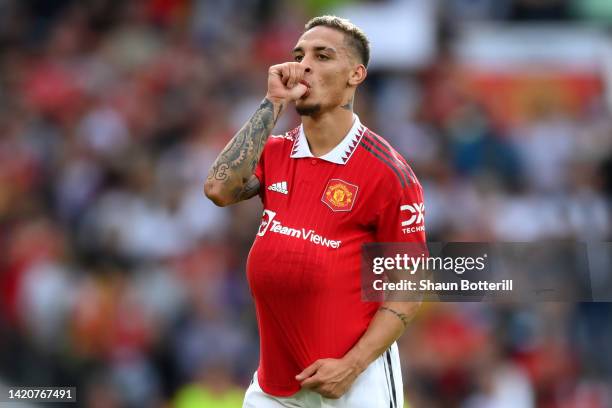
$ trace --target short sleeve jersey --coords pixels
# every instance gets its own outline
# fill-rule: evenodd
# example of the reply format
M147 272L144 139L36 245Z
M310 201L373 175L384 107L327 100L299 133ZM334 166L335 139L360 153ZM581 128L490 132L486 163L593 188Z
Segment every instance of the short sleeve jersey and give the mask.
M302 125L280 136L271 136L266 143L255 173L260 182L260 195L264 208L262 220L247 260L247 277L255 304L260 335L260 363L257 373L260 386L268 394L288 397L301 389L294 377L319 358L342 358L365 332L379 304L361 301L361 245L370 242L425 242L423 190L408 164L383 138L363 126L355 114L353 126L341 142L330 152L317 158L312 155Z

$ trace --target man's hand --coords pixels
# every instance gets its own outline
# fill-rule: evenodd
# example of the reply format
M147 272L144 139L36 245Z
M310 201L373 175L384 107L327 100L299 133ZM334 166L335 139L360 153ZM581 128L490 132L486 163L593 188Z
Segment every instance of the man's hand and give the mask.
M305 66L297 62L288 62L286 63L271 66L268 71L268 89L266 98L275 104L281 104L285 107L288 103L298 99L308 93L308 87L299 81L303 81L306 70Z
M339 359L333 359L330 358L317 360L296 376L296 379L301 382L301 386L312 390L327 398L338 399L347 392L357 377L363 370L356 364L345 358Z
M279 117L288 104L306 95L309 91L304 78L307 68L302 64L295 62L288 62L282 64L271 66L268 72L268 91L259 108L232 139L218 156L210 170L204 188L205 194L216 204L222 206L228 205L255 196L261 187L259 180L253 174L256 165L259 160L267 139L277 122Z

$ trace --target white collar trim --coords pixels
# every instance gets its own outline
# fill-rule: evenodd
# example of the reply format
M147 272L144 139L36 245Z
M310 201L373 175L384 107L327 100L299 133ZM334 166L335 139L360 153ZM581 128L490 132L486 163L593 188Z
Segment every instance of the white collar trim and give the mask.
M353 125L347 134L338 145L329 152L319 158L326 161L342 165L346 164L356 149L363 135L365 128L361 123L357 115L353 113ZM303 128L303 124L300 124L299 131L294 143L290 157L297 158L314 157L309 147Z

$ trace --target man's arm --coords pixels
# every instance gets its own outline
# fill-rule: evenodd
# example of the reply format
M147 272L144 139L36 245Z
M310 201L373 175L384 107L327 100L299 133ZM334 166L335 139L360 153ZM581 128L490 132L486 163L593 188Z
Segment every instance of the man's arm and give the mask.
M321 359L316 361L300 373L295 379L301 382L302 387L310 388L328 398L338 398L345 394L358 376L377 358L393 344L403 333L408 323L412 318L420 306L420 302L384 302L370 323L367 330L351 350L342 359Z
M300 373L296 379L301 382L301 386L310 388L324 396L336 399L346 393L357 377L377 358L383 353L401 336L410 320L414 317L421 303L419 298L406 302L406 294L399 291L384 292L384 299L363 335L349 351L340 359L322 359L315 362ZM419 185L411 185L405 189L394 199L387 201L379 212L381 216L378 222L376 238L377 242L402 242L407 245L404 249L412 257L418 257L428 252L424 232L406 237L401 229L402 213L402 203L407 202L423 203L422 190ZM407 272L401 269L392 269L386 271L384 276L391 282L399 283ZM421 268L415 271L412 280L427 274L427 271ZM390 247L383 255L396 254Z
M389 348L403 333L409 322L414 316L420 306L420 302L384 302L372 320L367 330L354 347L344 357L362 371L371 363Z
M307 87L299 82L304 76L304 67L295 61L269 67L268 76L268 91L264 99L255 113L230 141L217 158L209 171L204 189L206 196L219 206L226 206L255 196L259 190L259 181L253 174L267 140L284 108L291 102L301 97L307 91Z
M259 181L253 174L255 168L267 139L275 125L279 115L283 108L282 102L275 106L270 100L264 99L257 110L247 122L230 141L219 155L210 169L205 185L205 195L218 205L223 206L253 197L259 190Z

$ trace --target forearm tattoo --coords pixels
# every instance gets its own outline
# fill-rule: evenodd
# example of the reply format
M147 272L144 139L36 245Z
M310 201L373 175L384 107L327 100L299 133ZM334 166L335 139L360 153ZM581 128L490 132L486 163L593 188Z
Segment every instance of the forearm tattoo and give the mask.
M382 311L387 311L395 315L401 321L404 326L405 327L406 327L409 321L409 319L407 315L403 313L398 312L394 310L384 306L382 306L377 310Z
M251 178L245 185L237 195L238 201L247 200L258 194L260 187L260 182L258 178L253 175Z
M273 103L267 99L264 99L257 110L249 120L236 134L219 155L210 170L207 179L223 183L224 187L228 189L236 199L249 198L256 194L259 187L259 181L251 181L251 177L259 159L264 146L269 135L275 125L279 115L282 110L281 104L275 112Z

